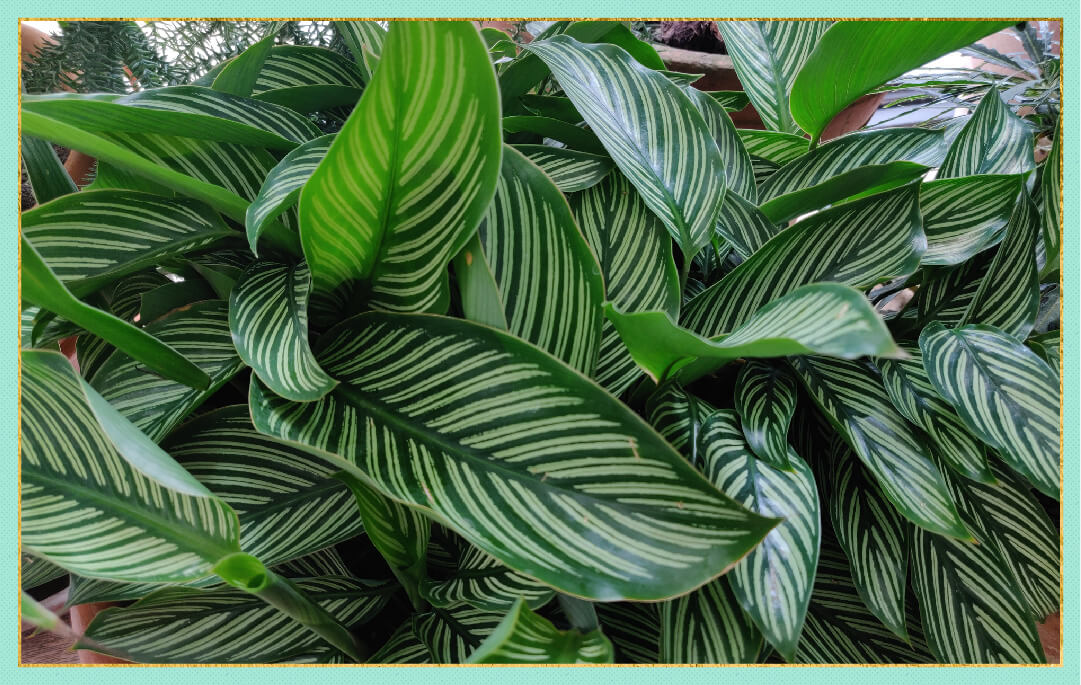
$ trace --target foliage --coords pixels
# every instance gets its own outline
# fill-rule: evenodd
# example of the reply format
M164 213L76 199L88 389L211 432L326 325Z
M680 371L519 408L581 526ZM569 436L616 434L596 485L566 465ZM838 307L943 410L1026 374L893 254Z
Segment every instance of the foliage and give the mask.
M520 44L462 22L335 22L344 49L276 43L288 26L183 28L251 37L249 48L195 84L152 87L133 94L24 96L21 118L38 205L22 214L22 588L32 593L69 573L72 602L133 602L99 613L80 640L84 647L144 662L601 663L882 663L1042 662L1035 624L1059 607L1057 530L1047 514L1059 495L1058 340L1046 293L1057 275L1059 150L1037 165L1034 133L990 87L972 117L952 135L926 128L859 131L819 145L818 135L836 110L914 65L999 28L998 24L722 24L740 76L771 130L737 131L719 99L688 88L693 76L672 73L623 23L566 21L525 28L540 35ZM82 191L59 182L56 156L40 153L45 140L97 157L97 179ZM825 81L871 33L882 39L842 90ZM57 341L77 336L77 366L58 354ZM344 125L328 135L315 123L335 111Z

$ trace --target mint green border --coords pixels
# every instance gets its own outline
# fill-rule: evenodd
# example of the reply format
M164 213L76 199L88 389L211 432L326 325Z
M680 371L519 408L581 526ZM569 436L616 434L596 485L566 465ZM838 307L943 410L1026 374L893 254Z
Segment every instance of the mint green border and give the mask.
M0 147L0 169L7 169L9 184L0 184L0 206L9 207L2 219L8 247L0 252L0 310L10 313L0 318L0 357L0 438L9 456L0 462L3 553L0 584L8 588L9 599L0 604L0 634L9 636L0 647L0 679L11 682L120 684L153 682L162 685L214 681L240 685L285 682L423 684L462 682L520 685L566 683L667 683L682 684L755 683L799 683L803 685L865 685L874 682L964 685L989 685L1061 683L1075 685L1081 680L1079 638L1079 448L1078 321L1079 265L1078 234L1081 85L1081 40L1078 0L1018 2L915 0L891 3L845 2L838 0L735 0L709 2L681 0L550 0L546 2L463 0L440 2L431 0L288 2L281 0L188 1L105 0L31 3L25 0L3 5L4 33L0 40L0 85L9 96L0 101L0 118L6 131ZM328 17L497 17L688 18L897 17L901 18L954 17L1063 18L1065 91L1064 162L1064 292L1068 294L1063 314L1064 368L1064 558L1063 667L896 667L884 668L732 667L723 669L687 667L573 668L556 672L543 668L229 668L17 668L17 502L17 206L17 49L17 18L82 17L286 17L299 15Z

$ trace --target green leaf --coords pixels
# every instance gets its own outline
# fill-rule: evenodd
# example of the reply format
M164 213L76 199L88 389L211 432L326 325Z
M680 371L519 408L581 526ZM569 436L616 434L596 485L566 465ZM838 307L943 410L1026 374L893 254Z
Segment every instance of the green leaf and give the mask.
M599 264L605 287L605 296L625 312L657 310L676 316L679 306L679 278L672 255L672 242L659 219L650 211L634 188L619 171L612 173L603 181L575 197L572 205L576 219ZM611 321L605 318L602 327L599 357L594 376L600 384L615 395L622 394L640 374Z
M237 515L113 410L103 399L80 380L66 359L56 352L22 351L21 543L32 553L80 575L130 581L182 581L209 575L215 562L239 549Z
M869 287L915 271L926 244L919 213L917 185L913 184L818 213L779 233L721 281L697 296L687 304L680 318L681 325L701 335L716 336L733 331L768 303L802 286L821 281L834 281L856 287Z
M475 608L490 611L508 611L519 600L523 600L529 609L537 609L548 603L556 595L553 590L501 564L494 558L471 545L464 544L460 550L460 554L455 571L446 579L429 579L422 587L422 596L436 607L447 608L464 602Z
M705 452L704 472L721 490L756 513L784 520L726 576L738 601L770 644L789 662L795 657L817 566L821 528L818 495L813 474L808 466L789 447L787 459L791 471L780 471L755 458L744 442L737 414L731 410L719 410L709 417L702 428L701 439Z
M750 360L742 367L736 380L734 403L739 416L743 436L753 453L772 467L786 471L792 470L788 460L789 448L787 438L790 424L795 411L797 395L796 381L786 367Z
M1035 169L1033 131L1028 123L1014 114L1003 100L996 88L992 87L987 92L961 131L953 141L938 173L938 178L952 178L984 174L1022 174Z
M701 114L711 135L716 143L725 167L726 187L728 191L733 192L750 201L756 201L756 187L750 159L730 118L722 105L706 93L686 84L682 89Z
M676 240L688 260L710 241L716 213L723 200L725 186L723 161L704 120L679 87L659 73L645 68L620 48L607 45L587 45L565 36L557 37L524 45L526 50L540 57L549 67L591 128L597 135L616 164Z
M604 632L615 647L615 663L659 664L659 612L656 604L648 603L616 602L595 604L595 608Z
M20 567L20 586L23 591L36 588L60 577L67 575L67 571L53 563L30 554L22 553Z
M884 324L862 293L843 285L834 283L819 283L800 287L765 305L748 320L728 335L707 338L677 325L664 312L622 313L609 302L605 308L606 316L612 321L637 364L656 382L677 377L686 384L740 357L776 357L805 354L819 354L851 359L870 354L889 356L897 354L897 348Z
M252 263L233 290L229 302L229 326L238 355L271 390L285 398L297 401L309 401L320 399L338 383L320 368L311 351L308 340L308 302L310 278L306 264L285 264L268 260L260 260Z
M274 31L246 49L239 55L225 63L222 69L215 78L212 85L213 90L238 96L247 97L251 95L268 54L273 47L277 31Z
M1054 269L1059 267L1059 247L1062 228L1061 220L1062 212L1062 197L1061 123L1057 123L1051 149L1042 167L1040 191L1042 200L1041 222L1045 257L1046 261L1044 272L1049 273Z
M413 632L419 641L427 647L433 663L442 664L466 663L467 659L500 624L502 617L501 613L474 609L465 605L460 605L450 609L436 609L424 614L415 614L413 618Z
M426 646L414 635L411 617L398 627L384 645L368 660L368 664L432 664L431 654Z
M732 91L726 90L724 91L706 91L706 94L722 105L726 112L737 112L746 108L750 102L749 98L745 92L741 90L736 90Z
M758 207L763 215L774 224L784 223L810 212L839 203L850 197L870 195L908 183L921 176L930 168L913 162L895 161L887 164L862 166L836 175L817 185L776 197ZM784 175L784 168L770 177L763 186L764 193L770 189L772 181Z
M78 326L108 341L140 363L169 379L171 383L183 384L191 388L208 388L210 377L179 350L162 340L108 313L77 300L48 267L31 244L21 237L21 299L57 314Z
M554 96L528 94L520 96L520 102L530 113L540 116L557 119L572 124L582 123L583 118L569 98L561 96ZM532 59L539 61L534 56Z
M869 611L893 633L905 641L909 640L906 609L909 526L884 496L868 470L846 446L836 444L829 462L830 480L829 513L837 539L849 562L852 583Z
M21 220L23 234L62 282L77 296L88 294L119 278L159 264L165 259L201 250L238 234L224 223L218 215L200 203L184 199L168 199L136 191L122 190L97 190L71 194L22 213Z
M86 630L86 637L98 643L98 651L136 661L154 663L271 663L289 660L322 643L318 636L258 597L230 587L205 590L171 587L162 589L128 607L114 607L97 614ZM337 620L348 625L362 624L376 615L388 600L390 586L340 577L322 577L297 581L297 586Z
M668 443L686 457L692 465L701 468L704 457L701 451L700 431L703 423L715 410L712 406L691 394L677 382L668 382L661 385L646 401L645 415L650 424L661 434Z
M20 154L37 204L43 204L64 195L76 192L78 189L58 157L52 145L42 139L23 135L20 139Z
M933 461L926 445L892 406L876 370L866 362L848 361L823 357L793 357L790 361L816 404L869 470L887 497L908 520L933 532L968 539L969 533L962 522L941 474Z
M789 106L790 93L801 67L829 26L829 22L821 21L719 21L718 25L727 47L740 82L766 127L773 130L791 133L800 133ZM825 83L833 83L836 75L832 75Z
M917 292L917 306L918 320L921 325L937 320L947 325L956 325L967 311L994 257L993 251L985 251L952 268L934 267L924 270L924 277Z
M737 132L749 155L755 157L766 160L778 165L782 166L806 154L809 148L809 141L801 135L774 131L738 129Z
M456 273L466 268L490 271L495 291L491 296L499 302L507 329L513 334L543 349L584 374L590 374L595 366L600 339L604 288L598 265L574 219L565 198L543 172L517 151L508 146L504 149L502 167L495 195L478 229L481 253L465 252L455 260ZM462 298L466 317L473 318L469 299Z
M723 237L742 258L747 259L784 228L769 220L758 207L748 200L729 191L717 219L717 234Z
M465 22L399 22L389 32L378 72L300 195L300 235L316 291L331 293L359 281L370 306L392 310L445 311L450 300L445 266L465 245L491 200L498 177L501 151L498 96L495 76L476 28ZM447 67L435 74L424 66L439 62Z
M496 329L438 316L368 313L353 318L327 334L318 361L342 384L320 401L302 404L286 403L253 382L250 402L257 429L321 451L338 465L371 481L390 498L424 508L504 564L565 592L589 599L661 599L687 591L717 576L761 539L774 521L753 516L719 493L652 430L610 395L546 353Z
M1031 200L1023 194L1015 207L1006 229L1005 236L962 319L959 324L982 324L992 326L1020 340L1025 338L1032 330L1040 305L1040 291L1035 254L1040 236L1039 215Z
M591 663L596 664L613 663L613 646L598 628L585 634L575 630L560 631L546 619L532 612L524 601L519 599L494 630L468 658L468 663L479 664L572 664Z
M272 169L267 173L258 194L247 208L245 218L248 242L253 252L257 253L257 245L260 235L272 220L279 216L297 202L304 185L321 162L334 139L334 135L327 135L309 141L292 150Z
M515 145L514 149L526 156L546 174L561 192L568 193L586 189L596 185L609 176L613 166L611 159L605 156L545 145Z
M210 378L209 385L201 389L195 389L157 375L119 349L95 373L92 384L120 413L153 440L160 440L242 368L243 364L236 352L230 336L226 303L218 300L196 303L187 309L176 312L147 326L146 332L181 353Z
M357 66L366 82L370 82L372 74L368 69L365 62L365 52L369 53L377 58L381 55L387 32L377 21L335 21L334 24L352 55Z
M265 100L278 97L274 94L297 88L309 88L315 86L343 86L360 91L365 84L362 68L342 54L326 48L296 45L277 45L272 48L266 58L253 90L253 97Z
M821 36L816 47L801 68L791 87L791 114L796 123L817 140L833 118L851 103L894 78L1009 25L1001 21L838 21Z
M762 636L740 606L725 579L718 579L692 592L661 605L659 663L672 664L725 664L754 663L762 646Z
M937 392L951 404L970 431L997 451L1012 468L1025 477L1039 490L1050 497L1059 498L1059 424L1058 379L1048 365L1027 347L1003 332L989 326L971 325L950 330L936 322L925 328L919 337L924 365L931 383Z
M1034 336L1025 341L1027 346L1031 349L1046 362L1057 375L1060 375L1060 367L1061 363L1060 354L1060 332L1057 330L1053 330L1046 333Z
M960 264L1001 240L1022 188L1022 177L1018 175L1006 176L983 175L933 181L921 184L920 203L928 246L921 263L925 265L949 265Z
M529 133L558 141L572 148L595 154L605 155L605 149L595 134L588 130L560 120L541 116L519 116L506 116L502 120L503 130L508 133Z

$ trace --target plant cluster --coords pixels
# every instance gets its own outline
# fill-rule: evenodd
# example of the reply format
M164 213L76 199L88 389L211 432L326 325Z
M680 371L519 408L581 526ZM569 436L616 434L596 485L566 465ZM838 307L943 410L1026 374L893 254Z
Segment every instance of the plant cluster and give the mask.
M335 22L348 51L276 43L276 26L200 84L151 88L123 96L65 94L22 98L23 155L39 205L22 213L21 500L24 618L56 627L32 596L68 583L71 603L114 602L80 636L80 646L140 662L597 663L1043 663L1037 624L1059 608L1059 534L1052 517L1060 495L1057 297L1060 197L1058 143L1038 166L1034 132L991 86L953 138L931 127L861 131L823 142L825 126L849 104L902 74L1009 25L1002 22L720 22L746 94L698 92L621 22L555 22L525 44L465 22ZM97 158L95 182L78 191L63 173L48 141ZM768 130L736 130L724 106L749 98ZM346 114L340 132L325 134L312 120L335 109ZM73 361L56 347L75 336Z

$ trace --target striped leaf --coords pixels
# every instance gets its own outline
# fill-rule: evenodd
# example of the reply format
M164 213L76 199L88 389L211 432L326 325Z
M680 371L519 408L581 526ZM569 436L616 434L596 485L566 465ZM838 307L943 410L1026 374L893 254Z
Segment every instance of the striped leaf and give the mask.
M702 425L715 410L708 403L693 395L676 382L669 382L660 386L646 401L645 416L649 422L664 438L673 447L682 454L696 467L701 468L704 457L700 452L701 443L700 436Z
M368 660L368 664L432 664L430 650L414 635L411 617L397 628L383 646Z
M1029 124L1014 114L1004 101L996 88L992 87L987 92L961 131L953 141L938 173L938 178L952 178L985 174L1022 174L1035 169L1033 132Z
M701 114L712 137L718 148L725 167L726 189L752 202L756 200L757 194L753 172L749 156L743 145L732 121L722 104L706 93L687 84L681 88Z
M862 465L846 446L835 445L830 463L830 485L829 512L836 537L848 560L852 583L869 611L897 636L907 641L909 636L906 620L906 603L909 527L897 511L883 495L867 468Z
M917 185L910 185L821 212L779 233L721 281L693 299L684 309L680 324L701 335L716 336L733 331L768 303L802 286L821 281L834 281L857 287L868 287L915 271L926 244L920 221Z
M29 136L20 136L20 157L30 183L36 203L40 205L67 194L76 192L78 188L60 161L54 148L45 140Z
M481 253L475 254L468 250L455 261L456 271L478 269L490 272L495 290L493 296L500 304L507 331L545 350L581 372L589 375L595 366L601 331L601 303L605 295L597 262L577 226L565 198L543 172L516 150L507 146L503 153L503 162L494 197L478 229ZM464 314L473 319L469 299L463 298Z
M335 136L327 135L308 141L288 153L266 176L257 195L246 210L245 221L247 237L253 252L257 252L257 245L260 235L269 222L284 213L297 202L303 187L325 155Z
M661 310L674 317L679 309L679 279L672 255L672 243L659 219L647 207L637 192L620 172L613 172L603 182L580 194L573 201L574 216L599 263L605 286L605 297L626 312ZM594 376L601 385L617 396L626 390L640 374L611 321L603 319L599 357Z
M931 651L941 663L1044 663L1045 659L1034 621L1030 615L1022 592L1015 582L1005 561L993 546L951 539L916 529L912 544L913 585L920 604L921 615Z
M660 630L658 605L653 603L616 602L594 604L601 628L614 646L616 663L654 664L659 663L659 652Z
M334 25L344 40L365 82L370 82L372 75L367 66L366 61L368 55L378 58L382 54L383 45L386 39L387 32L377 21L335 21Z
M153 663L268 663L291 660L321 643L319 637L259 598L228 586L211 590L173 587L164 588L128 607L114 607L97 614L87 629L84 637L97 643L97 651L140 662ZM348 625L360 625L375 616L388 600L390 586L339 577L323 577L297 581L297 586L339 621Z
M738 129L737 132L745 148L750 156L766 160L780 166L784 165L806 154L809 148L809 141L801 135L776 131L748 129Z
M1042 202L1041 223L1046 264L1044 271L1048 273L1059 266L1059 253L1060 235L1062 231L1062 195L1061 122L1056 127L1055 136L1052 142L1052 146L1042 168L1040 186L1040 190Z
M737 112L746 108L750 103L749 98L745 92L741 90L724 90L722 91L706 91L706 94L719 103L728 112Z
M108 359L95 374L92 386L126 418L154 441L160 440L242 368L244 363L238 357L230 336L226 303L217 299L195 304L148 325L145 330L159 340L173 347L210 377L209 387L199 390L162 378L119 350Z
M343 468L363 474L391 498L429 510L479 548L514 569L565 592L589 599L658 599L685 592L713 578L760 540L773 521L749 514L719 493L643 422L597 386L542 351L498 330L450 318L371 313L355 317L326 335L319 363L342 384L320 401L298 405L279 399L253 381L250 404L257 429L319 450Z
M791 89L791 113L796 122L817 141L834 116L851 103L894 78L1009 25L1007 21L838 21L822 35L814 52L800 69Z
M885 388L894 407L908 420L925 431L933 443L935 454L954 470L970 479L990 484L995 481L988 465L985 446L969 432L951 406L939 396L932 385L924 368L922 354L919 348L912 345L902 345L908 358L877 361Z
M339 472L338 477L351 489L368 538L384 558L394 575L405 589L415 607L420 607L420 588L426 577L426 555L430 532L430 522L422 513L384 496L366 483L348 473Z
M524 601L518 599L496 628L469 657L468 664L597 664L612 663L614 657L612 644L598 628L584 634L575 629L564 631L558 630L550 621L532 612Z
M704 472L720 489L748 508L762 515L785 519L769 532L763 541L726 576L737 600L770 644L789 662L795 657L817 566L821 529L819 503L814 477L809 467L789 448L787 458L791 471L780 471L755 458L745 444L736 412L730 410L719 410L709 417L702 429L701 441L705 451Z
M552 118L540 116L530 116L521 115L504 117L502 121L502 128L507 133L527 133L561 142L568 147L587 152L600 155L605 154L605 149L595 134L587 129Z
M274 92L296 88L327 85L344 86L360 91L364 86L363 74L359 66L343 55L325 48L295 45L277 45L272 48L266 58L253 90L253 96L259 99L274 101Z
M1048 365L1026 346L995 328L978 325L965 326L950 330L936 322L926 327L920 336L920 346L927 375L936 391L951 404L970 431L997 451L1012 468L1025 477L1039 490L1050 497L1059 498L1059 422L1058 379Z
M67 571L53 563L30 554L22 553L20 561L20 587L23 591L34 589L60 577L68 575Z
M873 186L876 179L874 175L866 174L870 178L864 179L854 174L860 167L888 165L893 162L908 162L916 165L938 166L946 153L943 131L914 128L897 128L876 130L853 133L829 142L786 164L763 183L759 193L759 202L767 216L773 215L767 209L785 195L815 189L829 199L815 207L813 203L804 202L807 211L827 205ZM915 167L902 166L901 169L915 170ZM830 179L836 179L837 183L830 185ZM843 193L850 189L849 195Z
M204 249L238 234L202 203L184 199L170 199L131 190L98 190L71 194L21 214L21 223L24 235L58 277L76 296L82 296L122 277L161 263L165 259Z
M413 633L420 642L427 647L433 663L442 664L466 663L468 658L499 625L503 616L500 612L483 611L462 605L449 609L436 608L426 614L415 614L413 618Z
M747 259L784 228L772 222L750 201L736 194L729 192L719 213L717 224L717 233L725 238L742 258Z
M609 176L614 165L609 157L565 148L559 148L546 145L517 145L513 147L539 167L551 180L561 192L568 193L587 189L599 183Z
M928 246L922 260L923 265L947 265L960 264L1001 240L1021 190L1022 179L1019 175L1007 176L994 176L985 175L932 181L921 186L920 200Z
M422 596L434 606L444 608L465 602L475 608L490 611L509 611L520 598L529 609L537 609L548 603L555 595L553 590L501 564L494 558L471 545L466 544L462 546L455 571L449 578L429 580L422 586Z
M285 398L297 401L309 401L320 399L338 383L320 368L308 344L308 302L310 278L306 263L287 264L265 259L251 263L231 293L229 304L229 326L238 355L271 390Z
M748 446L755 455L774 468L788 471L792 468L788 461L789 447L787 437L791 421L795 411L797 394L796 381L786 367L750 360L742 367L736 380L734 403L739 416L742 432Z
M659 663L670 664L729 664L754 663L761 649L763 638L739 604L725 579L718 579L691 593L661 604Z
M237 515L113 410L97 393L82 382L62 354L38 351L22 351L21 470L21 543L32 553L80 575L131 581L182 581L208 575L216 561L239 550Z
M466 22L397 22L388 35L378 72L300 195L300 235L316 291L331 293L359 285L373 308L412 311L445 311L450 300L446 266L467 242L491 200L499 174L500 157L499 108L495 76L476 28ZM432 74L430 64L444 64L445 69Z
M724 162L702 117L678 86L660 74L644 67L623 50L615 46L583 44L564 35L522 46L545 62L591 128L596 133L617 166L639 192L646 205L659 217L688 260L711 240L716 213L723 200L725 188Z
M982 324L992 326L1020 340L1028 336L1035 323L1040 304L1040 287L1035 254L1040 236L1039 215L1032 201L1023 195L1015 206L1003 239L991 263L959 324Z
M893 634L874 616L870 613L854 587L848 564L839 546L829 535L824 535L820 554L814 589L796 659L797 663L830 664L912 664L933 663L934 659L928 651L919 623L914 600L905 603L906 622L909 627L909 638L907 642Z
M740 81L752 104L767 128L788 133L800 133L800 128L792 117L789 105L789 93L801 67L830 23L819 21L718 21L718 25Z
M228 60L222 64L222 68L214 78L211 87L217 91L245 97L251 96L256 81L267 56L274 44L276 36L281 27L281 23L277 23L277 28L272 27L263 38L254 43L237 56Z
M1053 330L1046 333L1034 336L1025 341L1027 346L1046 362L1057 375L1061 376L1060 369L1061 364L1060 351L1061 346L1060 333L1058 330Z
M917 312L919 324L925 324L936 320L948 325L956 325L966 313L994 257L994 251L985 251L954 267L934 267L926 269L917 296Z
M728 335L707 338L677 325L663 312L621 313L609 302L605 308L606 316L612 321L635 361L655 382L677 377L687 384L739 357L756 358L808 354L819 354L851 359L870 354L888 356L897 355L897 348L884 324L862 293L843 285L834 283L819 283L800 287L767 304Z
M885 495L904 517L932 532L967 539L969 534L961 520L941 474L933 461L926 445L892 406L878 373L869 363L817 357L795 357L790 360L808 392L822 412L849 444L873 476Z

